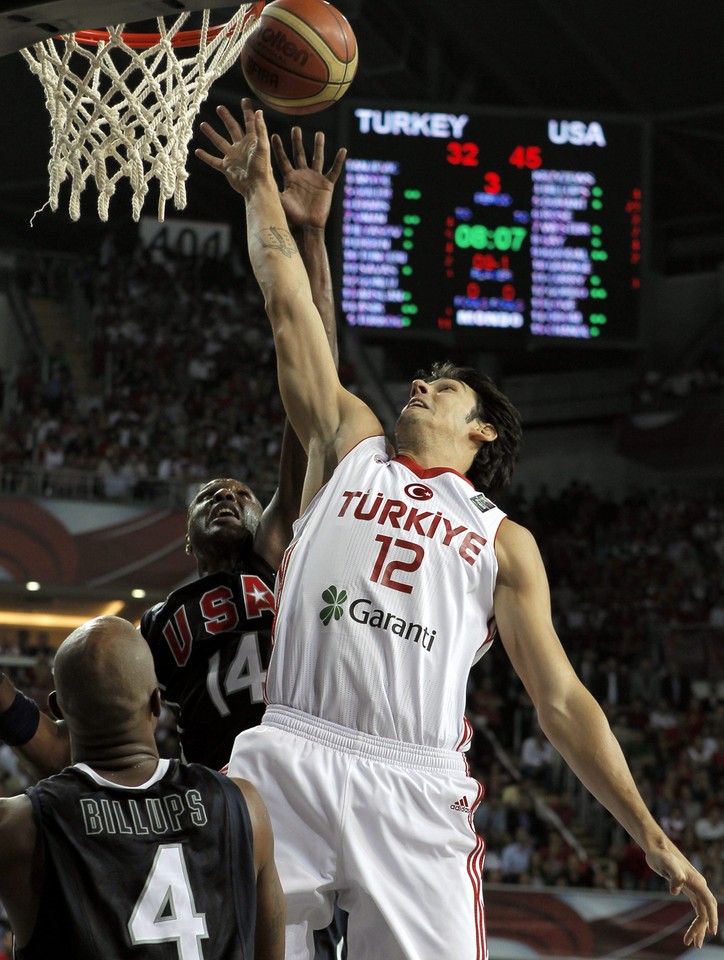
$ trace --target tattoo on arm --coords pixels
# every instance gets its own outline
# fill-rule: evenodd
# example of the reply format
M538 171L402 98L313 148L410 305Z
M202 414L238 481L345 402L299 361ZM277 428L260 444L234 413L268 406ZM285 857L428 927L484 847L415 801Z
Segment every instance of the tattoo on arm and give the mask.
M262 247L276 249L286 257L289 258L298 253L298 248L290 232L285 228L270 226L271 227L258 231L257 237Z

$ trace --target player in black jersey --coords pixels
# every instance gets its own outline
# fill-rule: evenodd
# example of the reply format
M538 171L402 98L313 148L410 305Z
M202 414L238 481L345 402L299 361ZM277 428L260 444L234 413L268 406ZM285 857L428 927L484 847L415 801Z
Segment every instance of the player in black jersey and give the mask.
M139 627L153 653L157 676L165 699L177 716L179 733L185 759L220 769L227 763L236 734L242 729L259 723L264 709L264 682L269 659L275 570L279 560L265 528L261 506L248 486L230 478L207 483L191 503L188 516L187 550L197 559L199 578L173 592L167 599L144 613ZM279 523L272 521L269 528L283 543Z
M268 814L255 788L245 780L234 780L200 765L159 759L154 732L162 701L149 648L129 622L115 617L99 617L81 626L64 641L55 657L55 709L65 717L73 766L29 789L26 795L0 800L0 896L15 935L16 960L46 960L51 956L71 956L76 960L132 956L144 960L246 960L250 957L282 960L284 953L284 901L273 857L273 839Z

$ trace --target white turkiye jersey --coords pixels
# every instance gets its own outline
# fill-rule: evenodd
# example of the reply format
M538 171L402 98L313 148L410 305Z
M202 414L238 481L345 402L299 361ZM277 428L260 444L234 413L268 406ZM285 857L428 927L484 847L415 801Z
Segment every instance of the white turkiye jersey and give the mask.
M488 649L494 637L493 598L497 569L494 540L504 514L460 474L448 469L425 470L406 457L388 458L383 437L367 438L350 451L298 521L278 575L274 645L267 678L266 699L370 735L451 750L467 749L471 728L464 716L468 675L472 664Z

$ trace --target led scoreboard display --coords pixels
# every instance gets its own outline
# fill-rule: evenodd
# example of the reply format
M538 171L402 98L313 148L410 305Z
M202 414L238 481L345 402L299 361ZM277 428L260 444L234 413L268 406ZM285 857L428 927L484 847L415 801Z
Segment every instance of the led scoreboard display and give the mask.
M348 146L341 216L341 308L347 324L372 331L395 330L424 336L432 331L451 331L457 340L480 342L481 337L552 338L573 342L630 343L637 337L642 222L640 126L624 120L580 119L566 115L532 117L433 109L378 108L353 102L346 106L344 143Z

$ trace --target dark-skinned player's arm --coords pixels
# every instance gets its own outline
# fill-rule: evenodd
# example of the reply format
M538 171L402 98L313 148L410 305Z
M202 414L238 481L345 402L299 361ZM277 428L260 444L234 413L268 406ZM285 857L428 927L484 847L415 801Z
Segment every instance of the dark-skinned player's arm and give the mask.
M64 721L55 721L41 711L37 703L18 690L6 675L0 670L0 740L7 744L33 768L38 778L57 773L70 763L70 744Z
M244 796L252 825L254 856L257 884L257 904L254 957L258 960L283 960L285 941L284 937L286 913L284 897L274 858L274 845L272 827L268 812L257 790L247 780L231 778Z
M16 946L21 948L25 946L33 933L38 915L40 900L40 876L42 868L41 844L37 843L37 830L32 812L30 799L25 794L13 797L0 799L0 900L5 910L16 940Z
M287 414L310 460L301 506L303 510L333 466L362 438L383 434L382 426L367 405L342 387L319 313L314 303L306 269L288 225L271 166L271 148L262 112L253 110L250 101L243 99L244 131L226 108L219 108L219 115L227 130L228 140L206 124L201 127L221 156L215 156L198 149L197 156L225 175L231 186L245 198L250 261L264 297L275 340L280 389Z

